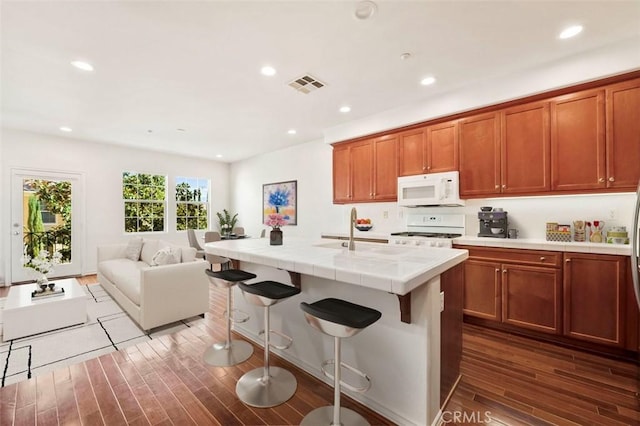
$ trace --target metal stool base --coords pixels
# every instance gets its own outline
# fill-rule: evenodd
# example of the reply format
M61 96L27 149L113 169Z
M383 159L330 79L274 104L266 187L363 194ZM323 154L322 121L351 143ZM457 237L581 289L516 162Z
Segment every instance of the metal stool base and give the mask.
M300 426L315 426L332 425L333 420L334 406L324 406L316 409L307 414L301 421ZM343 426L370 426L370 423L363 417L354 411L340 406L340 424Z
M203 358L208 365L224 367L236 365L245 361L253 355L253 346L246 341L238 340L231 340L229 347L225 348L225 342L216 343L205 351Z
M264 367L257 368L246 373L238 380L236 387L236 394L242 402L253 407L264 408L274 407L283 403L290 399L296 391L297 386L297 382L293 374L282 368L269 366L269 381L263 381Z

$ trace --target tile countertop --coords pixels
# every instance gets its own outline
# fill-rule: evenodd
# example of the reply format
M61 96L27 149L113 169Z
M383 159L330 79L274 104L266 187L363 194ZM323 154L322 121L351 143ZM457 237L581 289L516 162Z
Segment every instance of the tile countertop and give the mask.
M453 239L453 243L459 245L466 245L488 247L512 248L555 251L618 255L622 255L631 256L631 245L615 244L580 242L551 242L544 239L532 239L528 238L518 239L497 238L483 237L464 236Z
M342 241L326 239L308 239L296 237L285 237L282 246L270 246L268 238L219 241L205 244L205 251L209 253L304 274L357 285L400 295L404 295L454 266L464 261L468 256L468 251L459 249L396 247L378 243L357 242L355 251L349 251L341 246Z

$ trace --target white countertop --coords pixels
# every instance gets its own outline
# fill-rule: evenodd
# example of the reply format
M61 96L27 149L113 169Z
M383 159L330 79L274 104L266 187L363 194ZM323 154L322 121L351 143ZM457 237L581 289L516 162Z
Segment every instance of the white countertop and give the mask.
M580 242L553 242L542 239L534 239L530 238L516 239L498 238L482 237L464 236L453 239L454 244L490 247L509 248L528 249L554 251L601 254L622 255L631 256L631 245L615 244Z
M341 246L342 241L326 239L309 239L285 236L282 246L270 246L268 238L220 241L205 244L205 252L258 264L361 286L404 295L454 266L464 261L468 256L468 251L459 249L399 247L378 243L357 242L355 252Z

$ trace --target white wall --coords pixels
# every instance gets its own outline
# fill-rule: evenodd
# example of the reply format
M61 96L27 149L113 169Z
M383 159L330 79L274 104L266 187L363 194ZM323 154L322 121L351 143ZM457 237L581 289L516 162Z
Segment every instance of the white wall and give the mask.
M4 265L9 276L10 175L12 168L53 170L79 173L84 175L86 231L84 249L83 274L96 272L96 248L98 244L125 241L130 235L123 232L123 210L121 181L122 172L128 170L132 171L165 174L169 176L169 197L173 192L175 176L202 177L211 179L212 214L229 205L229 185L228 178L229 168L227 164L214 161L90 142L7 129L3 129L0 156L0 180L2 212L4 220L0 221L0 233L3 237ZM157 237L183 245L188 245L186 233L175 231L175 206L169 203L166 234L153 233L152 238ZM213 229L217 229L217 218L211 222Z
M4 175L3 158L4 158L3 151L3 138L0 136L0 286L4 286L6 278L5 277L5 263L6 259L5 256L4 245L8 230L4 228L5 222L5 208L9 207L5 199Z

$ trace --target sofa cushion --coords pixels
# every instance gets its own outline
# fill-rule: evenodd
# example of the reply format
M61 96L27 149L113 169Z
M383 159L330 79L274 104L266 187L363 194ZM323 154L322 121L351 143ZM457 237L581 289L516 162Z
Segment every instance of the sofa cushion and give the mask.
M182 263L191 262L196 260L196 257L197 251L195 248L191 247L182 247L181 249L181 253Z
M98 266L100 272L110 281L128 298L139 307L140 303L140 284L141 274L140 270L149 266L142 261L134 262L127 259L120 258L103 261Z
M160 247L160 243L159 240L153 239L145 239L143 244L141 253L140 258L141 260L149 265L152 265L154 256L158 251Z
M140 258L141 253L143 244L143 241L141 237L134 237L129 240L126 247L125 252L125 257L130 260L137 262Z
M162 265L166 265L180 263L180 249L176 249L171 247L164 247L157 251L153 258L151 265L154 266Z

